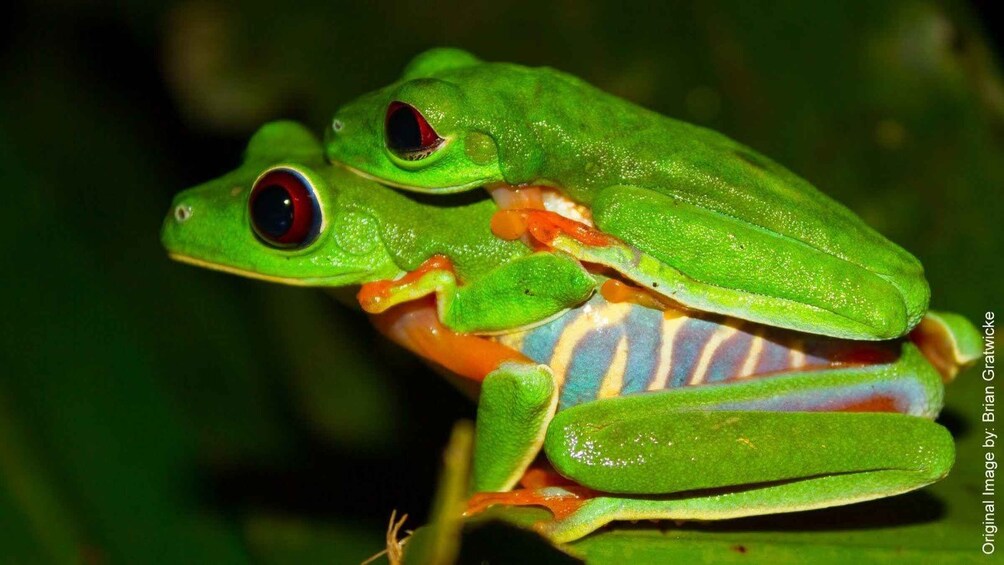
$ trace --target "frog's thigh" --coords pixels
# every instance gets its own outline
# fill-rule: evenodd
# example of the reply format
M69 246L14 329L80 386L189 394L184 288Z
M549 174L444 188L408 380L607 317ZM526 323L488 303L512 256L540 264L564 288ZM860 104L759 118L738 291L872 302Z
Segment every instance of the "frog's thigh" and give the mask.
M602 400L575 406L557 413L547 433L544 449L557 471L587 487L603 492L652 494L792 479L830 473L850 473L879 469L920 469L932 466L931 451L916 449L930 442L937 447L945 437L942 428L917 415L932 417L940 410L943 389L938 374L911 343L904 343L898 361L889 364L805 371L715 385L684 387ZM875 412L871 405L903 413ZM869 412L849 412L840 410L861 410L864 406Z
M797 480L835 474L866 473L883 470L899 470L916 475L915 486L926 484L943 476L953 460L953 441L945 429L927 419L892 413L795 412L761 412L722 410L669 410L659 415L629 412L618 418L593 418L591 414L575 414L575 407L557 415L546 437L546 453L558 472L595 491L636 495L661 494L727 487L743 487L767 482Z
M724 489L697 493L693 496L630 497L613 495L594 498L587 501L575 512L563 519L541 524L541 532L557 542L567 542L580 538L613 521L634 520L718 520L826 508L881 498L911 491L936 481L947 473L951 465L953 454L950 438L945 430L935 424L927 422L939 437L944 456L942 465L923 470L889 469L813 477L802 480L772 483L744 489Z
M556 410L558 396L552 373L546 366L512 361L506 361L484 378L478 409L473 471L474 475L474 488L475 492L507 491L515 485L541 448L547 427Z
M750 410L748 406L769 406L783 410L785 397L802 397L812 388L822 400L849 386L880 389L902 379L929 393L916 402L940 404L940 389L933 368L919 362L919 353L908 343L899 362L887 366L810 372L721 387L694 387L583 404L558 413L548 431L544 449L558 471L588 488L615 494L590 500L571 516L547 525L550 534L560 540L575 539L612 520L651 519L719 519L821 508L894 495L932 483L946 475L954 459L954 445L947 430L925 418L897 413L835 412L775 412ZM762 399L781 399L778 404L762 404Z

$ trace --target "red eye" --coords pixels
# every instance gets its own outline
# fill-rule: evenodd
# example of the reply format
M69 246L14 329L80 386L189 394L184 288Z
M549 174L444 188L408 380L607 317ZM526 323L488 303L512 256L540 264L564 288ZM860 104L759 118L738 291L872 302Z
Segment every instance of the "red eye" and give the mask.
M388 148L400 157L407 160L418 160L426 158L434 152L444 141L416 108L402 102L394 101L388 107L385 120L385 135Z
M274 247L285 248L292 248L305 246L315 238L319 230L321 214L311 186L300 174L288 169L277 169L268 173L258 180L252 189L249 201L249 209L252 226L256 234L266 243Z

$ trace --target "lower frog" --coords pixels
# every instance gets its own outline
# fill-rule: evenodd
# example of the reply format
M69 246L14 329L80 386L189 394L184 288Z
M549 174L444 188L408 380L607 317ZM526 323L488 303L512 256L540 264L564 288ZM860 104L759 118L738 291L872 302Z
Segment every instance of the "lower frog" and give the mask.
M178 195L164 225L162 240L172 257L188 263L282 283L322 287L361 287L356 298L382 333L437 367L479 400L469 514L496 504L545 506L554 516L536 527L556 542L573 541L612 521L645 519L712 520L822 508L895 495L925 486L946 476L955 458L951 435L933 421L942 407L943 385L979 353L979 336L969 323L954 314L928 312L908 335L891 341L860 341L821 336L689 308L629 281L661 282L659 262L627 244L573 220L546 212L521 211L502 226L494 203L473 193L456 200L410 196L326 164L318 141L295 123L267 124L250 142L243 165L232 173Z

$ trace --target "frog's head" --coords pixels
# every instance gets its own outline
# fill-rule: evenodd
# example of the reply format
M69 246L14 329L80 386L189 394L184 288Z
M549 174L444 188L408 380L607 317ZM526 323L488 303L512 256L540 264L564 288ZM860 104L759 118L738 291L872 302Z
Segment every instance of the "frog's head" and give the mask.
M513 97L497 94L501 92L519 91L520 84L492 84L502 79L497 74L504 66L484 63L465 51L440 48L422 53L411 62L398 82L349 103L337 112L326 134L326 155L333 162L389 185L426 192L451 193L520 176L514 167L532 166L540 157L540 152L531 150L532 138L525 125L511 118Z
M340 206L338 188L332 185L331 165L325 165L319 141L300 125L289 122L275 122L262 127L250 141L241 167L221 177L185 191L176 196L162 229L162 241L172 259L259 279L305 286L343 286L375 280L395 271L372 218ZM353 175L344 174L348 182L368 182Z

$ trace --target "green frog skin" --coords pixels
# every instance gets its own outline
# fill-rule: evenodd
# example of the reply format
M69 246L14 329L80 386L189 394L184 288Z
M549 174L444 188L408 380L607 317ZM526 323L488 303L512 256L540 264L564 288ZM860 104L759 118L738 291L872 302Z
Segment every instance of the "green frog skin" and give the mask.
M844 338L881 340L902 336L919 322L927 308L930 292L919 261L882 236L847 209L777 163L716 132L663 116L604 92L575 77L553 69L484 62L459 49L435 49L416 56L398 81L338 109L324 144L328 159L360 174L403 189L440 194L487 188L551 187L586 209L589 221L602 232L612 235L658 261L678 284L652 289L687 306L766 324L782 322L792 329Z
M899 494L931 483L947 475L955 454L950 434L932 421L942 407L943 383L979 354L979 334L968 322L952 314L929 312L908 337L881 342L840 339L788 330L779 311L776 324L755 323L680 307L626 279L665 281L661 264L632 246L545 210L511 210L527 229L523 240L497 238L489 227L498 214L496 204L484 194L411 196L326 163L319 142L299 125L283 122L266 125L252 138L239 169L177 195L163 226L162 240L171 257L187 263L279 283L328 288L361 288L357 298L382 333L455 379L479 400L469 513L497 504L532 504L550 508L554 519L537 524L539 531L558 542L571 542L612 521L645 519L712 520L828 507ZM605 267L602 274L585 270L579 260ZM542 453L554 470L533 466Z

